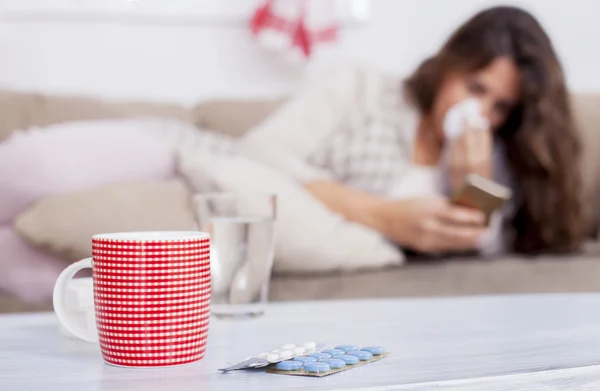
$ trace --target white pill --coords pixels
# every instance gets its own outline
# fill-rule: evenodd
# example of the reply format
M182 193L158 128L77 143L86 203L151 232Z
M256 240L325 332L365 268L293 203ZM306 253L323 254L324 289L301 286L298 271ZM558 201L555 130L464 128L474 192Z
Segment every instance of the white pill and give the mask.
M279 353L280 358L285 359L290 358L293 354L292 350L281 350Z
M302 347L296 347L294 348L293 349L293 354L296 355L301 355L305 353L306 351L306 349Z
M304 342L302 345L303 348L308 349L314 349L316 346L317 345L316 342L312 341L308 342Z
M295 344L289 343L284 345L283 345L281 349L286 350L292 350L295 346Z
M270 353L266 356L266 360L272 363L276 362L280 360L280 358L279 354L274 353Z

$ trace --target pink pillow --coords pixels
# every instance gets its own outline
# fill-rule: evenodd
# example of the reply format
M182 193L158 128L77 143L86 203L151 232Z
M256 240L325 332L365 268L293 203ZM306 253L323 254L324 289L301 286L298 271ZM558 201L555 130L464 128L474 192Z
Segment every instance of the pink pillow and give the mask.
M174 172L174 160L169 145L153 133L146 131L150 122L146 119L126 119L124 120L99 120L63 123L35 129L25 132L14 132L12 136L0 145L0 224L10 223L12 219L32 202L49 195L61 194L114 182L132 180L161 180L171 177Z
M31 247L9 226L0 226L0 291L4 291L25 301L32 302L48 302L51 298L53 286L62 269L66 267L65 262Z

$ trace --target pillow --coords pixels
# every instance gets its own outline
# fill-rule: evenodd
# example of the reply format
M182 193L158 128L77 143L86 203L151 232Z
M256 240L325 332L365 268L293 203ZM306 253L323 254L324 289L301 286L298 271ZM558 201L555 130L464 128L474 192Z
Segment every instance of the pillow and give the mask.
M131 180L162 180L174 175L174 161L172 151L161 138L146 131L149 122L145 120L99 120L95 121L75 122L54 125L25 132L16 132L7 140L0 145L0 224L6 224L33 201L51 195L62 194L115 182Z
M291 179L271 168L245 157L237 156L226 156L190 155L180 161L180 168L195 191L250 192L271 192L277 194L277 227L274 272L319 272L373 268L402 264L404 257L400 250L389 242L380 234L363 226L349 222L329 210L302 187Z
M15 218L15 228L26 240L35 246L72 261L91 256L91 236L100 233L127 231L172 230L198 230L189 202L189 194L186 186L180 179L161 182L137 181L112 184L59 196L48 197L39 201Z

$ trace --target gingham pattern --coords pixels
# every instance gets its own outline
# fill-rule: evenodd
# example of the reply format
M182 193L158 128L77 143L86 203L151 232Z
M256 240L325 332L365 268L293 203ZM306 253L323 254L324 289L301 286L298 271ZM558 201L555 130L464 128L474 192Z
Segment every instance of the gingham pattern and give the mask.
M106 362L117 365L135 367L167 366L189 363L201 359L205 352L209 322L210 284L210 240L206 238L162 241L136 241L114 240L95 238L92 243L93 257L94 296L97 326L101 351Z
M379 91L374 95L372 107L365 105L356 107L354 112L340 122L335 130L321 146L308 157L307 163L331 173L336 180L349 186L374 194L385 196L389 195L395 182L404 175L409 166L412 153L413 134L415 129L407 128L406 116L416 115L411 106L405 102L402 90L399 85L399 79L380 75L383 79Z
M323 169L330 173L340 182L350 186L373 194L386 195L394 182L394 178L399 176L398 170L404 170L407 165L407 156L410 156L410 151L405 138L397 128L376 123L361 125L355 124L349 121L341 124L339 130L335 132L325 145L309 158L310 164Z

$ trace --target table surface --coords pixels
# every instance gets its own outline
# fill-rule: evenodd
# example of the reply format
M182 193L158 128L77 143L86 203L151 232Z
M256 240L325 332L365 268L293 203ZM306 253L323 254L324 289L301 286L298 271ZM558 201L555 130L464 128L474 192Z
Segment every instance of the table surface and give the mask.
M260 390L410 390L469 391L600 390L600 294L579 294L461 298L306 302L270 304L265 315L257 319L235 320L212 319L206 356L201 362L180 367L157 369L125 369L108 366L103 363L97 346L61 336L54 314L0 315L0 390L88 391L107 390L115 391ZM331 346L339 344L378 345L385 346L391 355L376 363L322 378L274 375L258 371L239 371L223 374L216 370L232 360L275 348L289 342L298 342L315 340Z

